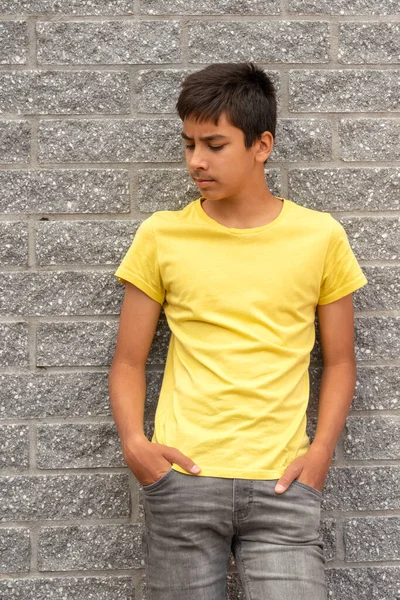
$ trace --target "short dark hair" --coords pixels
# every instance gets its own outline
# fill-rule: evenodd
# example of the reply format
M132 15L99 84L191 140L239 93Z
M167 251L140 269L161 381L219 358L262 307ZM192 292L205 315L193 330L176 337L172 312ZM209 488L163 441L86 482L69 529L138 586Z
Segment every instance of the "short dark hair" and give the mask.
M198 121L205 121L209 120L216 124L224 111L230 123L243 131L245 139L245 145L248 149L261 135L265 131L269 131L275 139L276 119L276 99L274 86L271 80L262 69L251 62L244 63L223 63L210 65L201 70L188 75L182 83L182 88L176 106L179 115L182 121L187 118L193 118Z

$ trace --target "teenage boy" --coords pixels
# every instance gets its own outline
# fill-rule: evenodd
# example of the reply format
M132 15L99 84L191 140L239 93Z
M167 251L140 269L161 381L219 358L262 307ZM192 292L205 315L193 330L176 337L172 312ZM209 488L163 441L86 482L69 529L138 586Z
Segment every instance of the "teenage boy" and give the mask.
M143 487L145 519L145 558L148 600L225 600L229 555L233 552L247 600L322 600L326 598L322 548L318 536L322 487L354 393L356 374L352 292L368 283L352 251L343 227L328 213L308 209L268 191L263 168L274 146L276 103L272 82L259 67L249 64L214 64L185 78L177 107L183 126L187 168L203 195L179 211L158 211L143 222L115 275L126 285L116 349L110 375L111 404L126 462ZM143 432L146 362L162 306L172 332L151 442ZM314 320L317 309L323 357L317 432L311 445L306 433L306 410L309 397L308 365L315 338Z

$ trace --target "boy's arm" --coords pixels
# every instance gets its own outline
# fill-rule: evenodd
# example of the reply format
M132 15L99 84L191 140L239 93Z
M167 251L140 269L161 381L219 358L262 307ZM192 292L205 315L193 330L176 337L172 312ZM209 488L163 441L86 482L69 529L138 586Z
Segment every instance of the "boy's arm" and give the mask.
M121 311L116 348L110 371L109 380L110 401L114 419L121 441L124 459L138 480L144 485L148 485L160 479L171 467L173 461L187 470L195 473L199 471L191 471L195 463L175 448L150 442L145 436L143 429L144 410L146 391L146 362L155 333L161 309L161 305L132 284L126 283L124 300Z
M276 493L283 493L295 479L321 491L333 456L334 450L344 425L353 398L356 380L356 363L354 349L354 312L352 298L352 293L334 302L324 305L318 305L318 319L323 358L323 369L320 390L317 428L314 440L306 454L292 462L278 482L275 488Z

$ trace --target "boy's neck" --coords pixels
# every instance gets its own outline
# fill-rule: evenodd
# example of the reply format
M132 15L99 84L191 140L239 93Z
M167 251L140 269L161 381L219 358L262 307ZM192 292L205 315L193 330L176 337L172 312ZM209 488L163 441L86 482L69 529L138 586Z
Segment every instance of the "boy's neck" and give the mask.
M201 206L208 216L222 225L228 227L243 229L264 226L275 220L279 215L283 207L282 200L274 196L266 186L263 194L254 194L250 198L246 197L238 198L227 198L216 200L201 199Z

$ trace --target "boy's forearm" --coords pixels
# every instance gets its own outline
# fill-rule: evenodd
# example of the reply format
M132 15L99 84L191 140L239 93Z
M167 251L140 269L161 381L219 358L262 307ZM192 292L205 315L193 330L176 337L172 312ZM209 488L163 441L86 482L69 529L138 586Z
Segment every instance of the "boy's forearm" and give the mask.
M122 443L130 439L139 438L144 436L143 424L144 420L144 410L146 391L146 375L144 366L132 366L126 363L114 362L111 368L109 376L109 384L110 402L115 423Z
M353 397L356 381L356 364L355 360L324 366L323 370L320 388L318 414L317 427L315 437L313 442L313 446L321 446L332 455L339 438L347 417Z

